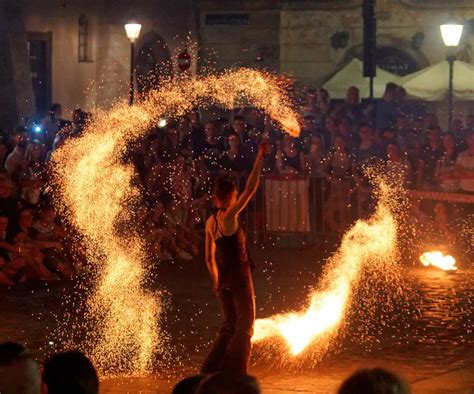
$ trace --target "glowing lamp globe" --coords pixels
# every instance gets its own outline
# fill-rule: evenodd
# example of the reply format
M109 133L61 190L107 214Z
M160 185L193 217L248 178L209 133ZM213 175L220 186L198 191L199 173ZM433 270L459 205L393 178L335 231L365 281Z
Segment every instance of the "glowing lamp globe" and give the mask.
M459 23L453 22L449 22L451 23L444 24L440 26L441 33L444 44L448 47L458 47L462 34L463 30L463 25Z
M141 24L137 23L129 23L124 25L126 33L126 34L130 41L130 42L134 43L139 36L141 28Z

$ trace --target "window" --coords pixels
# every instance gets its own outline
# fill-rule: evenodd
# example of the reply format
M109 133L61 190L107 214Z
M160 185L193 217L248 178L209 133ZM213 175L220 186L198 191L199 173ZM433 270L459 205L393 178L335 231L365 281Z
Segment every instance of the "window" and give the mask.
M78 32L78 62L92 62L91 53L91 48L89 40L89 21L86 15L82 14L79 18L78 27L79 27Z

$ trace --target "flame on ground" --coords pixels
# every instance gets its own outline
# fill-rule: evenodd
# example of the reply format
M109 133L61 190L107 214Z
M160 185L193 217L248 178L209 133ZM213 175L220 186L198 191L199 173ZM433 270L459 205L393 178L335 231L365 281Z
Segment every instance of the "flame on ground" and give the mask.
M390 208L396 188L390 186L379 178L378 183L378 192L379 200L375 214L368 220L359 220L344 234L340 248L329 260L320 283L311 294L308 306L300 311L281 314L256 321L255 332L252 341L257 342L268 340L283 339L291 355L296 356L311 348L319 358L328 350L343 327L349 311L352 306L353 296L358 287L363 272L371 270L381 272L392 269L391 264L396 261L397 241L397 225Z
M453 271L457 270L456 261L454 257L450 255L445 255L440 251L432 251L430 252L426 252L422 254L419 258L420 262L426 267L433 266L445 271Z
M243 102L261 109L287 132L294 136L299 135L299 123L284 89L275 76L259 71L247 69L239 69L218 75L162 82L160 90L152 91L137 104L129 107L125 102L118 103L109 111L96 111L94 118L80 138L69 140L54 153L52 160L56 189L61 204L60 208L83 237L87 247L87 258L96 268L96 284L86 306L87 321L75 323L86 326L86 340L80 345L90 356L102 373L143 373L151 369L153 356L157 350L166 351L159 328L159 318L162 308L159 296L143 289L147 282L144 247L137 230L132 226L128 204L139 198L139 190L131 184L135 172L132 166L124 164L122 159L129 143L137 139L161 118L181 116L190 111L193 107L215 105L230 109Z

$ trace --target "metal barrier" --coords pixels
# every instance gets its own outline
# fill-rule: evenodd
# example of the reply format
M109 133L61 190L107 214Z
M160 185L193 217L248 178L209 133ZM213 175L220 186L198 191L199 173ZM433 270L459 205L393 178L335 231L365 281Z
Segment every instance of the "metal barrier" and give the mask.
M241 216L242 222L250 242L257 244L275 243L279 240L285 239L295 247L304 243L315 243L318 239L341 235L358 219L367 216L372 212L376 202L369 186L360 185L356 186L353 177L346 177L342 179L330 179L320 176L309 176L288 175L284 176L264 176L259 189ZM408 194L410 198L447 202L451 205L464 204L473 207L474 195L439 192L432 192L409 190Z
M343 233L360 215L363 200L360 195L360 190L356 188L352 177L330 180L321 176L304 176L293 175L289 176L265 176L258 191L247 207L242 217L244 226L250 240L258 244L275 241L275 237L282 238L293 238L296 242L313 243L324 234L325 236Z

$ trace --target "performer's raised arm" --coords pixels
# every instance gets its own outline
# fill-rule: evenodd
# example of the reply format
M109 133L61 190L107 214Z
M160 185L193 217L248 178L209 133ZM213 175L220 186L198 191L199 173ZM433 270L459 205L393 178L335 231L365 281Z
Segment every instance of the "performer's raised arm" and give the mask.
M234 204L228 208L225 214L224 220L234 219L246 206L250 200L257 190L260 182L260 178L263 164L263 159L267 152L268 148L268 142L262 142L259 146L257 156L254 163L252 170L247 181L246 187L242 193Z

